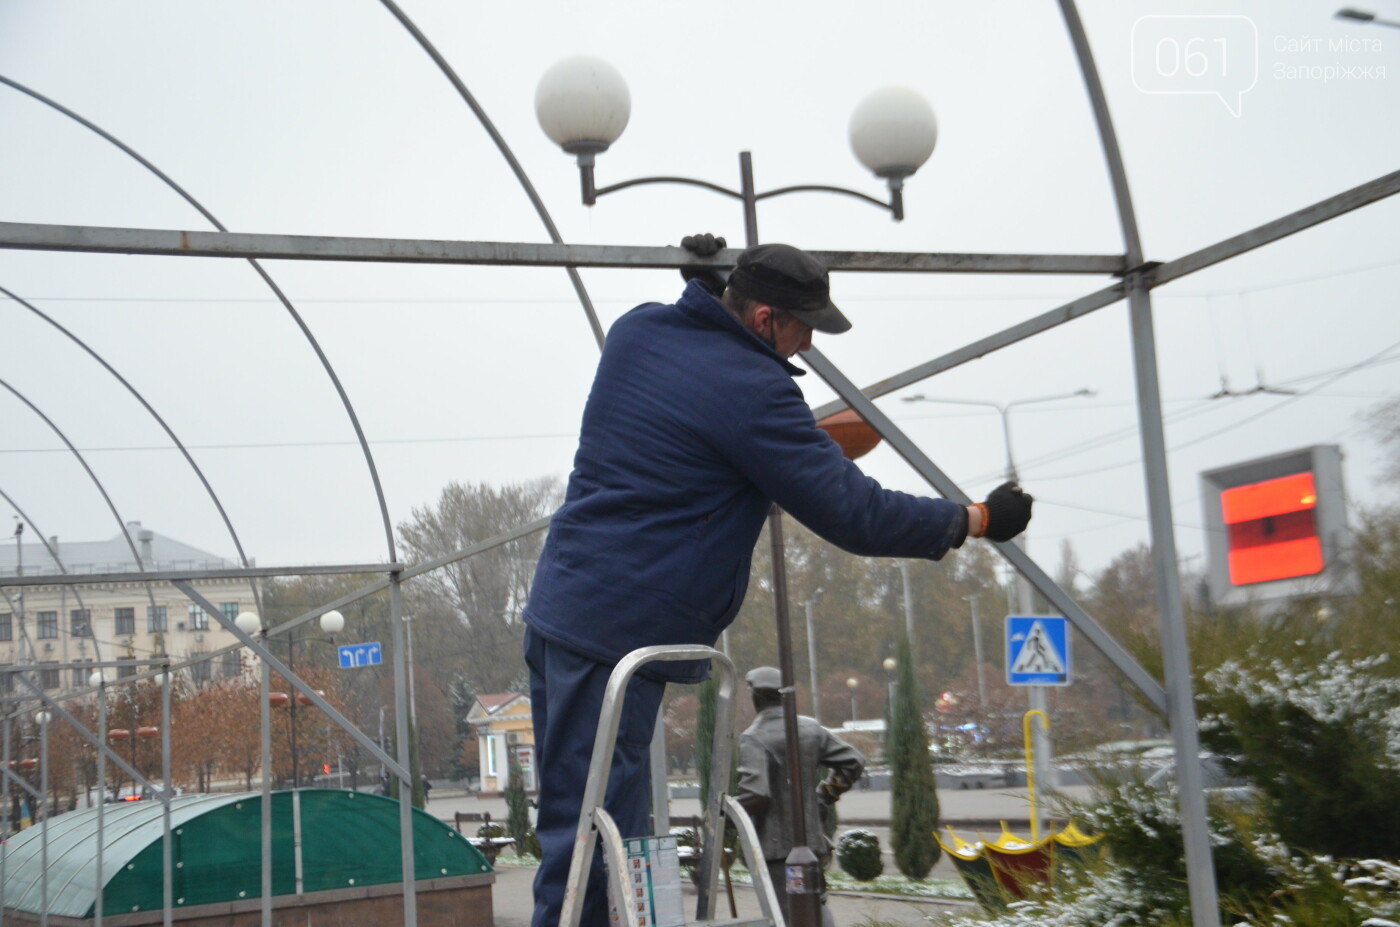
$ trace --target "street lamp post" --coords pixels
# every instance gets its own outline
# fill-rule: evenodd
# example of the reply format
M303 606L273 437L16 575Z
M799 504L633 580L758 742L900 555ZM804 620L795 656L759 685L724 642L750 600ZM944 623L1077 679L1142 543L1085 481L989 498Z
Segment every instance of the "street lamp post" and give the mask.
M892 706L895 694L895 671L898 664L894 657L887 657L882 661L882 665L888 676L888 685L887 698L888 706ZM886 712L887 719L891 716L892 707L887 707Z
M298 743L297 704L308 705L312 703L304 694L298 694L289 700L290 747L291 751L293 788L300 789L300 775ZM343 630L345 623L344 615L335 609L320 615L319 624L323 632L327 634L329 642L334 643L334 635ZM296 627L288 631L288 668L295 673L295 658L296 648L299 643L308 642L317 638L301 638L296 635Z
M1400 21L1384 19L1379 17L1373 12L1360 10L1353 8L1344 8L1338 10L1334 15L1336 19L1348 20L1365 24L1386 26L1400 28Z
M928 402L984 406L996 409L1000 413L1006 454L1005 479L1012 482L1019 481L1013 454L1010 425L1010 410L1017 406L1083 397L1096 396L1096 390L1085 387L1069 393L1018 399L1003 403L990 400L939 398L916 394L903 397L904 402ZM1042 726L1036 725L1033 730L1034 746L1034 774L1038 781L1052 788L1056 785L1050 763L1051 745L1048 734ZM1017 610L1025 616L1033 612L1032 591L1029 583L1024 576L1018 576L1016 585L1018 596ZM1028 699L1030 711L1040 710L1048 718L1047 694L1044 686L1028 686ZM1019 545L1024 552L1027 546L1027 533L1023 532L1020 537L1010 542ZM985 693L981 682L979 657L979 694L985 706ZM975 627L976 615L974 603L974 642L981 642Z
M846 680L846 684L850 692L851 708L851 719L853 726L857 719L856 691L859 685L859 681L854 677L850 677Z
M976 671L979 699L979 710L985 714L987 699L984 672L984 662L982 648L978 602L978 598L975 594L963 597L970 604L974 649L974 656L976 663Z
M740 152L740 189L736 190L692 178L669 176L642 177L599 188L595 183L596 158L620 137L630 119L630 95L622 75L607 62L590 56L575 56L558 61L540 78L534 102L538 121L548 137L578 160L583 204L593 206L599 197L631 187L659 183L699 186L742 201L746 246L759 244L756 207L759 200L796 192L826 192L850 196L888 210L895 221L903 220L903 184L930 158L937 140L937 124L931 107L918 93L904 87L887 87L870 94L855 108L848 127L850 142L857 159L888 184L889 202L846 188L824 185L798 185L760 192L754 186L751 152ZM798 742L795 686L782 535L781 510L774 506L768 520L773 552L774 598L786 739L786 763L793 781L791 791L795 846L787 859L790 918L795 927L816 927L821 921L818 862L809 847L806 831L805 794ZM712 887L702 887L701 918L709 918L714 903Z

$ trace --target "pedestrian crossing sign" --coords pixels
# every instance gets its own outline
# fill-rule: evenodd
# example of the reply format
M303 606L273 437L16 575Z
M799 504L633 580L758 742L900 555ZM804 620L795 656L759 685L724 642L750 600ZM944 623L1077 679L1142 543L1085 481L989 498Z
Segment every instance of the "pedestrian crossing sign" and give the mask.
M1008 685L1066 686L1071 682L1068 620L1061 616L1036 615L1032 616L1008 616L1006 620L1006 660Z

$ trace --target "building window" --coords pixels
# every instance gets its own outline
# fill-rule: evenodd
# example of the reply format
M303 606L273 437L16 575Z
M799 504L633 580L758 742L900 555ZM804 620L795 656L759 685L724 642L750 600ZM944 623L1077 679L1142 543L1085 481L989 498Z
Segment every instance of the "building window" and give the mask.
M57 689L60 684L60 671L56 668L44 668L45 665L41 665L40 672L40 686L45 689Z
M208 630L209 616L200 605L191 604L189 607L189 622L191 630Z
M153 633L166 632L168 628L167 611L167 606L147 606L148 628L148 632Z
M137 667L132 663L125 661L120 661L118 668L118 679L127 679L135 676L137 672Z
M221 675L226 678L238 676L242 670L238 651L230 651L223 654L221 666Z
M4 671L0 673L0 692L7 694L11 694L15 691L14 671Z
M190 664L191 677L197 687L202 687L210 681L211 675L211 662L203 652L190 653L190 658L198 661Z
M0 641L9 641L13 640L13 613L0 613Z
M85 609L74 609L70 611L70 625L72 637L92 637L91 610Z
M135 635L135 609L130 607L116 607L115 612L115 634L120 635Z
M240 603L236 602L225 602L220 604L220 610L224 618L231 622L235 620L241 609Z
M91 667L75 666L72 670L72 688L79 689L88 687L88 681L91 671ZM89 663L92 661L80 661Z
M37 615L37 638L42 639L56 639L58 635L58 613L54 611L39 611Z

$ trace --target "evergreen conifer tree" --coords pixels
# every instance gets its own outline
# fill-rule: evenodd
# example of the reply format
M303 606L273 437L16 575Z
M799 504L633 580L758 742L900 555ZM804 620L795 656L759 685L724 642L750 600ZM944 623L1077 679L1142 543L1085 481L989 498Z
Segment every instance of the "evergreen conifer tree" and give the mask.
M939 815L936 782L928 750L929 742L922 715L922 698L915 677L907 635L902 622L898 629L896 658L897 662L895 687L887 739L887 752L891 773L891 844L897 866L905 876L916 881L924 879L940 857L941 849L935 837Z
M528 796L524 787L522 772L513 755L510 760L505 798L508 805L507 832L515 841L514 847L517 856L529 855L538 858L540 854L538 841L530 821Z

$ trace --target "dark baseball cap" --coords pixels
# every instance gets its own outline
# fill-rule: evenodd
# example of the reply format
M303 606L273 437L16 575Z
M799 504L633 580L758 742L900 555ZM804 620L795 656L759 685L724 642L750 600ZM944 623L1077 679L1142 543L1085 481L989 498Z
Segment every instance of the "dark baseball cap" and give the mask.
M761 666L750 671L745 678L751 689L758 690L769 690L778 691L781 687L781 675L779 669L769 666Z
M796 247L776 243L752 247L741 253L727 284L739 294L782 309L815 330L832 334L844 333L852 327L850 322L830 300L828 271L822 263Z

